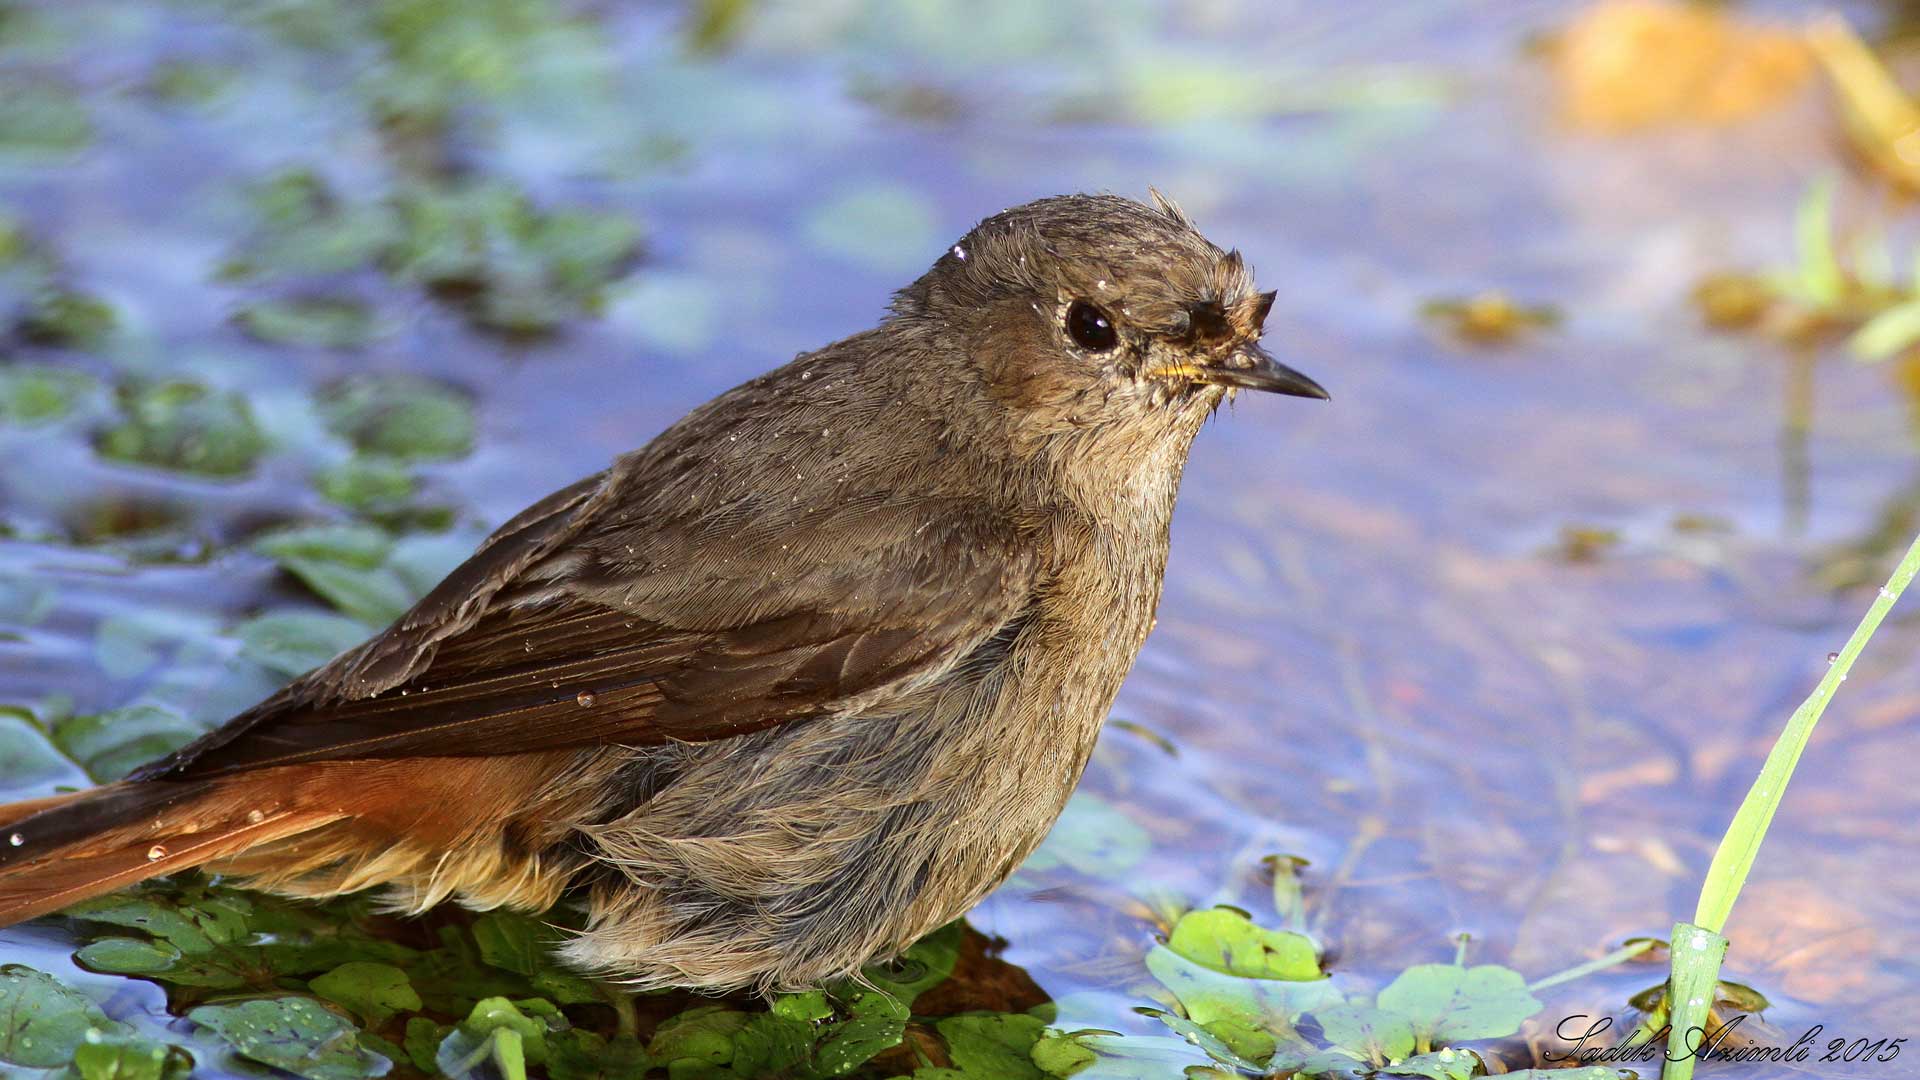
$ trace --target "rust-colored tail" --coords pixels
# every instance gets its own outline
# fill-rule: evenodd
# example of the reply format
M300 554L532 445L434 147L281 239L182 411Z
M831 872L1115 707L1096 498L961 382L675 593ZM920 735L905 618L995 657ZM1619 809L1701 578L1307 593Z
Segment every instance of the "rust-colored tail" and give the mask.
M238 878L241 884L292 896L323 897L383 885L394 908L417 911L454 895L475 907L545 908L555 900L581 861L572 842L574 822L591 818L601 793L600 773L575 771L572 751L490 757L341 761L278 766L200 778L125 781L82 792L0 806L0 927L54 911L141 880L202 866Z
M48 913L134 882L219 860L329 824L343 813L290 804L284 790L267 797L258 775L218 780L127 782L71 794L0 806L0 927Z

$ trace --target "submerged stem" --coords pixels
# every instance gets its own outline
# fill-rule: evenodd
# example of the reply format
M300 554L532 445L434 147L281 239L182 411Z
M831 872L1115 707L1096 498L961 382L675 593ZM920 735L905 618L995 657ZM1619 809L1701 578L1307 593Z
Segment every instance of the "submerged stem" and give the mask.
M1553 987L1620 964L1643 954L1659 943L1652 939L1639 939L1601 957L1541 978L1529 984L1527 988L1530 992Z

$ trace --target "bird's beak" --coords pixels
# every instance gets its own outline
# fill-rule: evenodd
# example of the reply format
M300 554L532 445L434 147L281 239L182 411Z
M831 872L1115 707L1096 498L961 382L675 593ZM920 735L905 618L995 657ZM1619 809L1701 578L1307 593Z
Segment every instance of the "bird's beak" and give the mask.
M1211 364L1194 368L1194 376L1197 381L1230 387L1257 390L1299 397L1330 400L1330 394L1314 380L1304 374L1276 361L1264 350L1256 346L1249 346L1240 350L1225 364Z

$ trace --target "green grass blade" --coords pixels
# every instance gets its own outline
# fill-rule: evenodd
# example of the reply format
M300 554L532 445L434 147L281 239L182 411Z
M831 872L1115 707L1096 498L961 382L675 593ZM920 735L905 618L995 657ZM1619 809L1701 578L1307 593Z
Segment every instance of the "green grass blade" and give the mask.
M1797 284L1803 296L1816 307L1824 309L1838 305L1845 292L1845 277L1834 245L1833 222L1834 183L1832 177L1822 177L1813 183L1799 205L1796 217L1796 235L1799 261Z
M1708 1016L1717 994L1720 969L1729 943L1721 935L1690 923L1675 924L1671 939L1672 973L1669 984L1670 1028L1661 1080L1690 1080L1698 1052L1706 1045Z
M1856 359L1863 361L1877 361L1886 359L1909 349L1920 342L1920 300L1910 300L1886 309L1863 324L1850 338L1849 346Z
M1716 933L1723 932L1729 913L1746 879L1787 784L1815 726L1832 697L1886 614L1920 569L1920 537L1916 539L1816 688L1794 713L1722 839L1708 871L1693 922Z

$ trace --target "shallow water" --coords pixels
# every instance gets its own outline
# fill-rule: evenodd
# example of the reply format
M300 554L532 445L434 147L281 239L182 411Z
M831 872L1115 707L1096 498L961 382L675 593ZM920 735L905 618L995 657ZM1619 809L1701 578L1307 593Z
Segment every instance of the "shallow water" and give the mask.
M1703 274L1788 262L1794 208L1811 177L1843 167L1817 87L1740 124L1604 136L1560 119L1548 65L1526 45L1570 14L1556 3L1386 4L1363 20L1310 3L992 5L993 16L848 1L754 11L701 48L683 11L491 3L382 59L358 19L321 3L283 3L262 17L225 3L28 5L0 18L13 139L0 154L0 206L61 263L59 278L110 303L120 325L106 340L65 347L10 340L7 354L89 371L98 381L65 419L0 429L0 700L48 715L160 703L195 725L216 722L275 683L235 627L266 610L324 608L249 542L282 522L351 519L316 493L312 475L346 458L310 396L352 372L406 372L446 381L473 400L473 449L410 465L453 528L413 542L411 567L444 567L493 523L653 434L688 408L789 356L871 324L888 298L973 221L1003 206L1063 190L1166 191L1279 291L1267 343L1333 391L1333 404L1243 399L1203 433L1187 473L1161 616L1056 842L969 919L1060 1004L1059 1026L1149 1031L1140 961L1168 904L1231 903L1271 919L1263 856L1302 856L1310 924L1336 968L1363 985L1455 951L1541 977L1687 918L1714 844L1788 714L1822 672L1920 516L1920 458L1911 375L1706 329L1688 296ZM1916 846L1920 620L1895 614L1816 735L1731 923L1727 976L1764 992L1776 1030L1878 1038L1920 1034L1920 874ZM290 168L313 170L346 204L370 203L422 176L496 179L546 206L590 207L642 225L644 254L605 275L604 304L541 299L551 333L506 336L476 322L469 308L368 264L220 278L258 226L245 187ZM109 386L136 376L192 378L242 395L272 444L240 478L202 479L103 457L95 434L118 423ZM371 318L346 347L253 341L233 317L243 306L303 294L356 300ZM1424 302L1495 288L1560 309L1562 321L1496 347L1468 345L1420 313ZM49 921L0 933L0 957L39 965L138 1010L163 1007L157 988L72 968L70 929ZM1538 1050L1562 1015L1615 1014L1664 969L1635 964L1554 989L1527 1035ZM9 798L87 781L79 766L17 740L0 782ZM384 101L457 100L439 138L375 122ZM91 134L42 138L54 123L19 87L77 106ZM1920 1076L1920 1051L1884 1065L1806 1065L1821 1075ZM1809 366L1811 425L1796 434L1788 405L1798 363ZM1841 203L1901 221L1862 184ZM1591 558L1568 554L1568 529L1600 530Z

